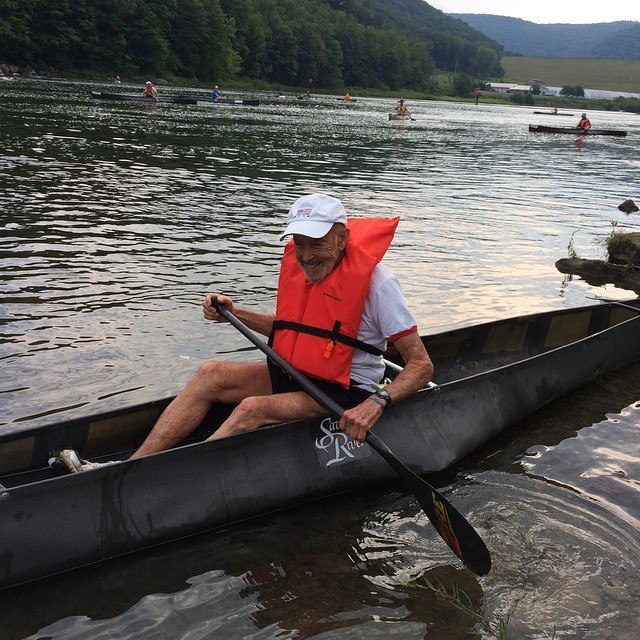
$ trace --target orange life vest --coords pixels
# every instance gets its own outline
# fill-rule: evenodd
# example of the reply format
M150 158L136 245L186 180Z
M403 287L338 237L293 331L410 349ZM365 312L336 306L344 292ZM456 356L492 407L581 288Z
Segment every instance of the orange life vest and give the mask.
M296 368L307 375L340 384L346 388L350 387L350 371L354 348L381 355L381 351L357 340L360 322L373 269L384 255L393 238L399 218L389 219L349 219L350 236L342 260L332 272L318 283L310 283L297 263L292 241L286 245L281 265L278 287L276 317L272 338L274 350Z

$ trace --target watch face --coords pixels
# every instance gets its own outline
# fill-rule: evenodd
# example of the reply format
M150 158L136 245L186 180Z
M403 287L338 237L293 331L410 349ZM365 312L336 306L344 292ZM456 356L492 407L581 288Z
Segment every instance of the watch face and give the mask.
M378 389L377 391L376 389L376 394L387 402L387 404L391 404L391 397L389 393L389 392L384 389Z

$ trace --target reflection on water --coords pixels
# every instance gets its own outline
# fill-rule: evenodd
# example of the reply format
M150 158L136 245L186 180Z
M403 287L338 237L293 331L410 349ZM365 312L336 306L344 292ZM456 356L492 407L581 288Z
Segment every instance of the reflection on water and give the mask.
M541 310L588 303L599 297L630 298L630 292L565 279L554 267L572 238L581 257L599 257L612 220L627 228L631 219L615 209L638 179L634 137L640 133L640 121L629 114L593 113L592 121L603 127L628 129L629 138L576 140L528 133L531 108L412 102L414 121L397 126L386 119L394 101L366 99L346 107L331 98L278 102L262 94L260 107L148 105L91 101L89 84L14 82L2 90L3 126L0 132L0 261L3 304L0 318L2 431L175 393L201 360L215 355L239 360L255 353L233 329L204 323L199 306L203 292L216 289L263 310L272 308L281 246L276 240L288 205L301 193L324 189L342 198L353 215L402 215L399 231L385 261L397 273L424 332ZM511 616L512 638L550 638L555 625L561 638L635 639L638 597L638 427L637 366L632 366L538 412L488 444L439 479L444 491L485 538L494 558L492 574L480 580L460 568L410 496L385 487L331 499L7 592L0 605L0 635L4 638L296 638L392 637L458 639L473 631L472 623L450 604L412 585L423 577L458 584L489 617L495 612Z
M74 412L93 411L98 398L118 392L111 405L175 393L199 361L216 353L238 354L247 343L235 332L204 325L198 311L202 294L212 288L231 293L243 303L271 309L281 248L276 238L288 205L301 193L323 189L343 198L352 215L402 215L402 223L386 260L398 275L424 332L550 308L579 305L597 296L630 297L626 291L590 287L577 278L567 283L554 267L572 237L580 255L598 257L604 251L595 244L609 232L611 219L627 225L627 217L615 209L638 174L631 134L640 126L629 114L595 113L599 126L629 129L630 139L590 139L584 153L577 155L573 138L528 134L527 125L534 117L528 108L417 102L411 105L415 120L400 127L386 119L392 101L367 99L346 107L332 98L280 101L261 94L261 106L138 104L90 100L91 84L35 83L24 80L4 90L0 198L0 259L4 302L2 316L3 370L0 390L7 407L1 422L33 423L33 416L78 405Z

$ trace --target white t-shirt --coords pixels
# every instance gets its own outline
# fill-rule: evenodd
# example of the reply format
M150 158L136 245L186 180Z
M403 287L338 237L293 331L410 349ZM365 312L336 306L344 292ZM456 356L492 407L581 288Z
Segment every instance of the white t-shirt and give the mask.
M417 324L405 301L398 280L386 267L378 263L373 270L359 328L358 339L381 350L385 350L388 342L416 328ZM377 356L355 349L351 367L351 379L360 387L373 391L384 375L385 367L381 356Z

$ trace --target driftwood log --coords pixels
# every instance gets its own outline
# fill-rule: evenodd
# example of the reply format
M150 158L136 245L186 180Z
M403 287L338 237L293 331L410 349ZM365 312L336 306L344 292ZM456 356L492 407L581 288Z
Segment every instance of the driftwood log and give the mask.
M594 260L575 258L558 259L555 265L560 273L580 276L584 281L593 286L601 286L607 284L612 284L619 288L629 290L640 296L640 267L616 264L602 260Z

